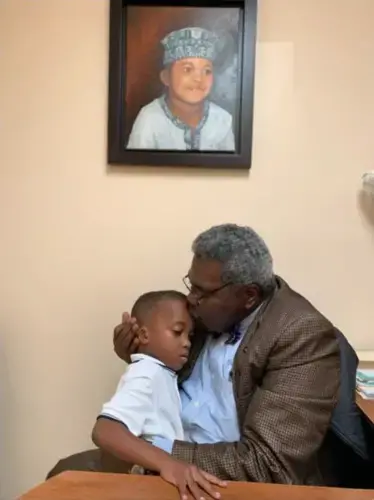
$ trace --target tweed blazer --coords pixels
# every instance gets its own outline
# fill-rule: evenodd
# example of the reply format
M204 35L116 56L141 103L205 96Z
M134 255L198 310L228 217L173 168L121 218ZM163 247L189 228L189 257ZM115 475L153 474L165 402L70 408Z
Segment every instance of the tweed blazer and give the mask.
M249 481L291 484L324 484L318 458L338 398L340 370L339 349L334 326L303 297L291 289L281 278L277 277L277 287L272 296L264 302L255 319L244 336L234 359L233 374L233 385L241 441L231 443L199 444L175 441L172 453L175 457L196 465L202 469L226 480ZM190 359L180 374L180 383L190 375L205 341L206 335L195 333Z

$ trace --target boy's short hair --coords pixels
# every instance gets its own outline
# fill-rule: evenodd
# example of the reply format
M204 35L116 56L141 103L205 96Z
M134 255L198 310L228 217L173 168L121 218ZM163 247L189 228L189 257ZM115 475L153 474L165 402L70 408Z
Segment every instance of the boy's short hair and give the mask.
M173 301L179 301L186 302L186 295L178 291L172 290L166 290L164 291L153 291L142 294L136 301L132 307L131 316L136 318L138 322L143 323L146 319L146 317L150 311L154 309L160 302L168 300Z

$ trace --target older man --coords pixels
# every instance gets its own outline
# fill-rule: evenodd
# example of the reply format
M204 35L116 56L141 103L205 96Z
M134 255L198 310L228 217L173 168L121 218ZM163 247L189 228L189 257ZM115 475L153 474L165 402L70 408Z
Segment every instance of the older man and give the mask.
M339 391L339 350L334 326L304 298L295 292L280 278L274 275L272 257L263 240L251 228L227 224L210 228L198 236L193 243L193 261L184 282L189 292L188 298L192 314L196 320L196 328L189 362L180 374L180 386L185 440L172 442L156 439L153 444L176 456L224 479L232 480L300 484L324 484L322 460L325 446L324 442ZM137 345L136 324L125 315L123 323L115 329L114 341L117 354L126 361Z

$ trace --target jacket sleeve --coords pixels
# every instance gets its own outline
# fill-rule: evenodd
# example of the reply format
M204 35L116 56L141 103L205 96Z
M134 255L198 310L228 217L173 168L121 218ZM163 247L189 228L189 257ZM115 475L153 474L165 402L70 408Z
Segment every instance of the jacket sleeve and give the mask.
M175 457L194 464L200 468L225 480L267 482L290 484L303 484L311 471L309 467L315 467L316 456L327 431L338 396L340 372L340 361L339 350L334 329L324 318L312 315L308 315L297 319L282 329L268 359L268 365L261 384L248 399L240 441L233 443L198 444L175 441L172 453Z

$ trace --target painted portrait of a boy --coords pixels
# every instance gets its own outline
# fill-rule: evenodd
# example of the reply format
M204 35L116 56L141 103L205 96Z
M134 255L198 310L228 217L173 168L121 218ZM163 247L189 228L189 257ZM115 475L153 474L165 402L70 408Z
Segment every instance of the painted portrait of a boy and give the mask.
M144 167L183 167L225 169L250 169L252 155L254 84L256 45L257 0L196 0L191 2L124 0L110 0L108 123L108 164L113 165L124 165Z
M127 145L129 149L216 151L235 151L235 143L232 114L211 99L212 90L215 83L215 65L221 46L219 37L212 31L200 27L192 26L170 32L160 42L163 49L162 67L159 74L163 89L161 94L141 108L133 124Z

